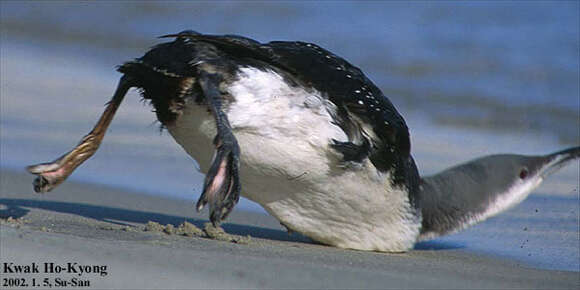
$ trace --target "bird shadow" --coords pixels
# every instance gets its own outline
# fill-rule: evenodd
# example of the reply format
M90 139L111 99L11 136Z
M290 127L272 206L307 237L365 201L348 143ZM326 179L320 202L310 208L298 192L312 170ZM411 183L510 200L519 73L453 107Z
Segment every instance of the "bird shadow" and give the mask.
M189 222L202 229L207 220L192 218L181 216L119 208L78 203L27 199L9 199L5 198L0 200L0 205L4 206L0 211L0 218L5 219L11 217L15 219L21 218L25 216L30 212L29 208L33 208L68 214L72 214L104 222L120 225L126 225L132 223L146 224L150 221L154 221L164 225L169 224L177 226L185 221ZM307 237L297 234L290 235L285 231L232 223L225 223L222 226L227 233L243 236L250 236L258 238L288 242L295 242L313 244L319 244ZM414 250L422 251L429 250L450 250L464 248L464 245L452 242L437 240L418 242L414 247Z
M465 248L465 245L464 245L460 243L447 241L437 240L428 240L430 241L425 241L419 242L415 244L413 249L415 250L422 251L430 251L449 250L453 250Z
M130 223L136 223L145 224L151 221L157 222L164 225L169 224L176 226L186 221L191 223L198 227L203 228L205 223L209 220L198 219L181 216L119 208L78 203L24 199L5 199L0 199L0 203L4 208L0 210L0 218L5 219L10 217L17 219L25 216L31 211L27 208L33 208L68 214L76 215L104 222L121 225L126 225ZM289 242L315 243L308 238L300 235L290 235L285 231L232 223L226 223L221 226L227 233L244 236Z

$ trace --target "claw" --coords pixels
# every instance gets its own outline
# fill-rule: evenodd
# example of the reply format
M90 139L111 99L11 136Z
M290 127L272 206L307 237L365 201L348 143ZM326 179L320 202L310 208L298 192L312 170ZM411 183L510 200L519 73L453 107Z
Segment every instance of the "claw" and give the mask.
M50 181L45 177L41 175L39 176L38 176L34 179L33 184L34 191L38 193L42 193L47 192L53 189L57 184L57 183L53 181Z

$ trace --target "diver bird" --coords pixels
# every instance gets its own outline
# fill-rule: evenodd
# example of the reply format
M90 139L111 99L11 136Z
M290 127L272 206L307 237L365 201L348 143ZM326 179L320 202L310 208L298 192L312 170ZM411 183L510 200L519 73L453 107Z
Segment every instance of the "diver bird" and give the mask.
M114 95L93 130L71 151L52 162L27 167L28 171L37 176L33 184L36 192L47 192L56 187L97 150L117 109L130 87L138 88L143 98L150 101L161 124L191 157L196 160L205 176L203 191L197 203L197 211L209 204L210 221L216 226L226 218L242 195L259 204L289 230L298 232L321 243L342 248L391 252L408 251L416 242L457 231L481 221L521 202L549 174L580 156L580 146L541 156L527 156L510 154L486 156L451 168L432 176L420 177L411 153L409 131L405 121L390 101L359 69L340 57L313 43L281 41L262 43L238 35L205 35L190 30L178 33L162 36L174 40L154 46L142 57L125 63L117 69L123 74Z

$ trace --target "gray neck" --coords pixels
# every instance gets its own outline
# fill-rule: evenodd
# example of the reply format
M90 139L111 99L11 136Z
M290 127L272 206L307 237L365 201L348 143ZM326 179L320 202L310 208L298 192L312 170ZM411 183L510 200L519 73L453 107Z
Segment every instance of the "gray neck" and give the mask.
M422 217L422 228L419 240L427 239L458 231L510 207L523 199L535 187L532 179L528 185L522 183L515 183L512 174L508 173L504 166L494 166L496 161L503 165L512 163L519 164L520 160L519 156L511 155L499 155L497 156L490 156L472 161L446 170L433 176L422 178L419 195Z
M462 191L468 186L474 189L478 189L478 183L468 174L463 174L458 171L456 175L442 174L422 179L420 189L420 199L422 218L422 227L420 236L420 240L432 238L457 231L465 228L477 213L485 210L484 204L487 199L484 194L468 194Z

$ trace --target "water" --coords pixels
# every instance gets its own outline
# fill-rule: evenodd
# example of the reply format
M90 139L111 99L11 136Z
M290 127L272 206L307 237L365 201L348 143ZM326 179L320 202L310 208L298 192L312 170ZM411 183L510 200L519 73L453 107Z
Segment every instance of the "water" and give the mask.
M473 157L500 152L545 153L580 143L579 55L578 2L401 2L184 2L113 2L70 2L66 1L22 2L1 1L0 6L0 167L22 170L26 165L55 158L69 149L91 128L112 93L120 75L113 70L115 66L140 55L160 40L155 36L191 29L207 33L242 34L264 42L272 40L303 40L317 43L360 67L389 97L406 119L411 130L414 155L422 174L430 174ZM187 200L193 204L201 189L202 175L196 173L195 165L165 132L160 134L149 107L140 103L138 95L132 91L120 109L99 152L71 176L73 180L110 185ZM577 241L578 229L562 228L565 252L543 251L529 256L501 245L509 237L485 236L488 226L499 232L502 226L518 227L522 224L510 212L471 231L447 238L453 241L466 241L471 250L517 259L536 267L579 271L578 250L567 246ZM548 202L530 198L523 206L533 206L538 203L553 204L552 210L562 207L561 197L576 200L578 185L578 167L577 163L549 179L537 192L537 196L547 196ZM479 236L496 241L484 247L467 238ZM238 204L240 208L262 211L257 205L245 200ZM577 215L559 216L567 225L579 223ZM579 213L578 204L563 202Z

